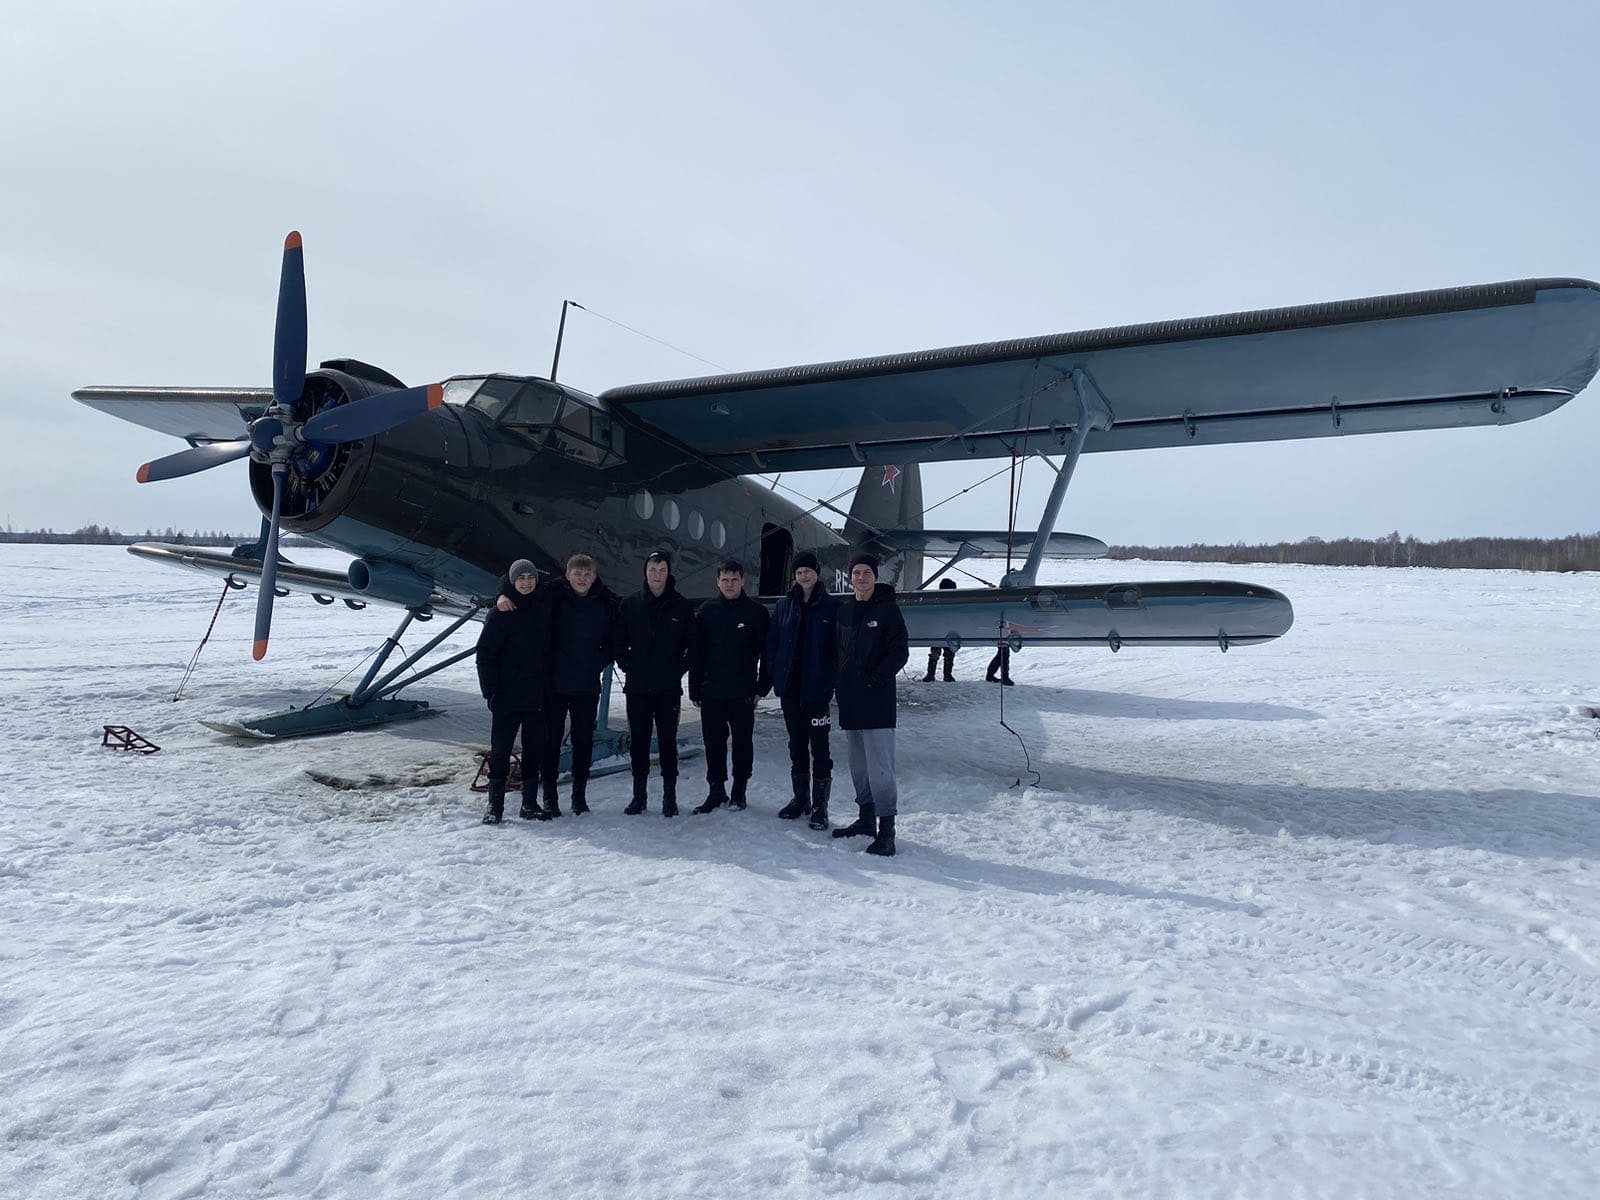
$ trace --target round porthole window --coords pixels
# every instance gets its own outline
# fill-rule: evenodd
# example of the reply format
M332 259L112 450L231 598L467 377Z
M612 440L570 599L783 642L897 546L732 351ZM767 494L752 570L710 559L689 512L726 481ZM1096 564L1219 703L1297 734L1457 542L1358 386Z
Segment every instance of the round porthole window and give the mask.
M641 490L632 497L632 508L641 519L648 519L653 515L655 504L653 496L646 490Z
M688 532L692 539L699 541L704 535L705 531L705 522L703 516L696 511L691 510L688 520Z
M711 524L711 538L714 547L719 550L725 547L727 539L726 529L721 519L714 519Z
M668 530L677 530L681 520L681 511L677 502L669 498L664 500L661 507L664 524Z

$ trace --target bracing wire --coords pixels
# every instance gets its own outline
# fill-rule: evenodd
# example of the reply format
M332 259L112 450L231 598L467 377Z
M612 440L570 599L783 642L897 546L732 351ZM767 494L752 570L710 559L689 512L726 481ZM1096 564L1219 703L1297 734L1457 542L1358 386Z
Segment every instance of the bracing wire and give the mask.
M575 301L569 301L571 306L645 339L712 367L723 373L728 373L731 369L697 354L610 317Z

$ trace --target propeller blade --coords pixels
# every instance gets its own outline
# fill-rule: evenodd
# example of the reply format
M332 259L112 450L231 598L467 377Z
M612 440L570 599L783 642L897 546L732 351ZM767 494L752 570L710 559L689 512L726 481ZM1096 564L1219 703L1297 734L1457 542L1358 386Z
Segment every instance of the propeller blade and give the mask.
M288 409L299 400L304 388L307 353L307 328L306 295L301 234L291 231L285 239L276 320L272 387L275 404Z
M318 413L306 421L299 429L306 441L340 444L359 440L382 433L439 407L443 402L443 387L439 383L387 393L359 400Z
M256 661L263 659L267 652L275 589L279 536L284 486L288 467L275 465L273 471L273 506L259 583L252 654Z
M251 443L247 438L243 440L207 443L145 463L138 469L137 478L140 483L162 481L192 474L245 457L250 453Z

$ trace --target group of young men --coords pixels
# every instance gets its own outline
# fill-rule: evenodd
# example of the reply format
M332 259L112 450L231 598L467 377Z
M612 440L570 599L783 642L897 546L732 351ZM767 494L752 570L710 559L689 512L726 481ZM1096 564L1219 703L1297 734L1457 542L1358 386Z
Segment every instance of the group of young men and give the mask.
M895 755L896 679L909 657L907 630L891 585L878 582L878 559L863 552L850 559L851 593L840 600L821 587L817 555L803 550L793 560L794 584L770 617L764 605L744 592L744 567L730 558L717 568L718 596L696 607L677 591L668 553L656 550L645 560L643 587L620 601L597 577L594 559L579 553L568 559L563 580L542 588L531 560L513 562L479 638L476 657L481 690L492 713L487 825L502 822L512 746L522 737L522 819L547 820L561 816L557 786L562 740L570 727L572 813L585 813L603 671L614 662L624 673L633 787L628 816L647 811L652 733L659 751L663 817L677 816L677 737L685 676L691 703L700 711L709 791L694 813L745 809L754 763L753 733L756 704L772 690L778 693L788 736L793 796L777 815L787 820L808 816L810 829L828 831L832 782L832 706L836 700L859 814L853 823L831 831L834 837L869 836L868 853L894 855L897 802Z

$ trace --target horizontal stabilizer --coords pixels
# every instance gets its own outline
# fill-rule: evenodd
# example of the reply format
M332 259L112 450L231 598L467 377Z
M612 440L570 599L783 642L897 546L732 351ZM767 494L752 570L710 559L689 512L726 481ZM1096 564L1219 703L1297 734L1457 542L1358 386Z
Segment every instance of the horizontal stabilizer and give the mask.
M165 565L195 570L217 577L231 577L239 586L260 581L262 563L255 559L234 557L228 550L161 543L136 543L128 547L129 552L139 557ZM345 571L304 566L280 560L276 570L276 588L283 591L313 594L325 605L337 597L360 605L373 602L390 603L378 596L356 590L351 584ZM436 612L458 614L466 612L471 604L435 590L428 605Z
M1037 536L1033 531L997 532L955 530L886 530L880 535L881 540L901 550L920 550L933 555L953 555L960 553L962 558L1004 558L1009 553L1015 556L1027 556ZM1046 558L1069 559L1089 559L1105 557L1109 547L1100 539L1076 533L1058 532L1050 535L1044 553Z

